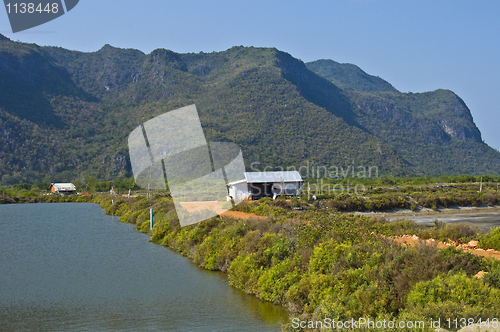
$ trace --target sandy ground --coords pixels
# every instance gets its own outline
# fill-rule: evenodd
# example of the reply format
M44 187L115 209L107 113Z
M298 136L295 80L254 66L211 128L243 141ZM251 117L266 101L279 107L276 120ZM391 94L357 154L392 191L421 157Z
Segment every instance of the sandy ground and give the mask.
M180 203L184 209L185 208L189 212L206 209L215 211L215 212L223 217L225 216L240 219L247 220L251 218L260 219L268 219L263 216L259 216L254 214L237 211L228 211L222 207L227 202L184 202Z
M225 216L234 218L239 219L247 220L251 218L264 220L268 218L264 216L259 216L255 214L248 213L237 211L227 211L220 215L223 217Z
M439 242L432 239L424 240L419 238L415 235L405 235L400 237L395 238L395 241L399 243L413 246L419 243L426 243L430 245L435 245L439 248L445 248L450 246L454 246L458 249L460 249L478 256L500 259L500 251L496 251L491 249L487 250L477 248L477 241L472 241L467 244L451 243Z
M223 209L223 205L227 202L220 202L214 201L212 202L182 202L180 203L183 208L184 208L189 212L197 211L206 209L215 211L218 215L226 211L226 209Z

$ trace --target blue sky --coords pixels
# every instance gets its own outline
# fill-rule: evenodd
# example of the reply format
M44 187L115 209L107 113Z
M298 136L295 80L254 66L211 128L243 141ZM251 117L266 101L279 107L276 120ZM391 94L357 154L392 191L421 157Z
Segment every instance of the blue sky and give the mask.
M67 14L51 22L23 32L12 34L5 10L0 9L0 33L14 40L90 52L98 50L106 43L117 47L141 49L146 54L157 48L171 49L176 52L201 52L222 51L236 45L268 47L275 47L306 62L321 59L332 59L339 62L354 63L370 74L380 76L401 91L422 92L443 88L452 90L460 96L469 107L486 143L500 151L500 115L498 111L500 66L500 2L493 0L478 1L448 0L372 0L260 1L218 1L184 0L180 1L154 0L80 0L79 4Z

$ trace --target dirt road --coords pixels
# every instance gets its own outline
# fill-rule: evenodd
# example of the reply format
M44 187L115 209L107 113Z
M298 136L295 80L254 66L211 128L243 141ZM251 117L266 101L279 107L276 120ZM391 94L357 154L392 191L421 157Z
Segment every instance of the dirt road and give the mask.
M251 218L260 219L267 219L267 217L255 215L255 214L248 213L237 211L228 211L222 207L227 202L180 202L181 206L189 212L197 211L206 209L214 211L222 217L224 216L239 219L247 220Z

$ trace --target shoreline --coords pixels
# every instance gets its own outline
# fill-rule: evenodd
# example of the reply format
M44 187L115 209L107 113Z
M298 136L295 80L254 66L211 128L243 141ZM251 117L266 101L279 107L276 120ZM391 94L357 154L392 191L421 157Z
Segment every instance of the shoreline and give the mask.
M267 298L262 296L248 288L241 287L238 283L245 282L247 275L241 273L244 269L241 268L235 272L232 281L228 270L227 260L223 267L217 265L215 260L208 261L208 260L201 261L196 255L192 247L195 244L189 243L187 236L170 231L168 223L161 224L158 219L153 230L149 230L149 223L147 217L149 217L149 206L144 213L136 214L138 212L145 209L141 206L137 205L133 201L129 203L125 200L114 199L114 203L111 202L113 198L108 195L95 195L88 203L99 204L106 214L119 217L119 222L134 224L128 218L133 215L136 226L132 228L139 232L150 235L149 242L159 245L186 258L191 262L200 268L206 270L219 271L225 275L230 286L243 291L248 294L254 296L261 301L270 302L282 307L288 312L290 319L298 314L291 305L292 302L286 303L275 300L281 298L271 298L269 294ZM490 207L485 205L478 207L460 207L440 208L435 211L430 209L420 208L416 211L412 211L409 209L398 209L376 212L344 212L341 214L346 214L361 215L369 217L383 217L387 218L408 217L443 216L455 214L469 215L476 213L500 213L500 206L496 205ZM161 213L162 206L167 209L171 206L161 200L157 200L153 205L160 218L164 216ZM245 267L246 260L241 260L231 262ZM228 241L212 243L221 247L220 250L230 248L220 245ZM141 223L137 223L137 219L140 214L143 219ZM216 241L222 241L224 237L219 237ZM211 249L206 245L204 245L205 250ZM260 239L257 232L255 238ZM286 331L286 324L282 329ZM200 243L204 244L206 239ZM211 243L216 240L210 240ZM348 218L353 217L344 216Z
M420 207L413 211L411 209L397 208L387 210L375 211L340 211L341 214L348 214L361 215L371 217L394 217L405 216L420 217L440 215L461 214L486 213L500 213L500 204L489 206L482 202L479 207L471 206L463 206L457 205L446 208L441 206L434 210L430 208ZM102 195L102 193L80 196L81 195L67 196L50 195L42 196L29 196L25 197L2 195L0 192L0 205L7 204L22 204L45 203L83 202L95 202L95 198ZM118 197L127 197L127 195L121 195ZM138 196L129 196L135 198ZM189 211L189 207L185 207Z

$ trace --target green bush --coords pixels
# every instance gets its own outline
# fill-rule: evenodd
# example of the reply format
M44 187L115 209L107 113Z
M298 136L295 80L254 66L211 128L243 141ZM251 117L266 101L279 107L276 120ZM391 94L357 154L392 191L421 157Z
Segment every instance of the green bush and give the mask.
M440 319L443 321L449 318L453 319L459 317L464 317L485 320L495 318L500 310L500 290L490 286L479 279L468 276L464 272L454 273L442 274L431 280L418 283L408 295L407 302L409 309L420 311L425 316L435 320Z
M497 200L494 194L492 193L486 193L483 199L485 203L489 206L491 206L497 203Z
M128 200L117 200L112 206L110 197L96 198L106 209L122 215L122 219L136 223L138 229L152 235L151 240L177 251L205 269L227 271L230 284L262 299L286 306L303 317L343 317L347 318L366 317L385 317L397 320L407 317L417 319L459 314L474 317L488 317L492 310L498 310L498 299L500 272L498 265L452 247L441 249L431 245L401 246L389 237L404 234L416 234L423 238L432 237L436 239L467 239L477 235L476 230L462 225L445 225L437 222L435 227L427 228L410 221L390 222L382 218L377 219L353 214L343 214L324 207L348 207L365 209L369 200L374 208L409 206L409 198L399 193L385 193L371 198L337 197L317 202L322 207L293 210L291 203L281 200L263 199L257 202L243 203L242 210L274 215L276 217L242 220L225 217L215 217L187 227L180 227L171 198L154 197L151 202L144 197ZM155 227L149 231L149 209L151 205L155 212ZM489 272L483 281L471 277L481 270ZM485 299L486 292L491 296L491 302ZM463 284L465 290L454 290Z
M490 265L487 272L488 272L484 277L484 281L491 285L493 287L500 289L500 260L495 259L490 261Z
M497 227L493 229L492 228L491 232L480 237L478 247L485 249L491 249L500 250L500 227Z
M38 194L30 190L25 192L22 195L22 197L34 197L38 196Z
M459 240L463 243L466 243L472 240L478 236L479 230L476 228L463 223L451 224L447 224L435 220L435 227L415 229L413 233L417 235L420 238L425 239L429 239L431 238L440 241L448 241L448 239L455 241Z

